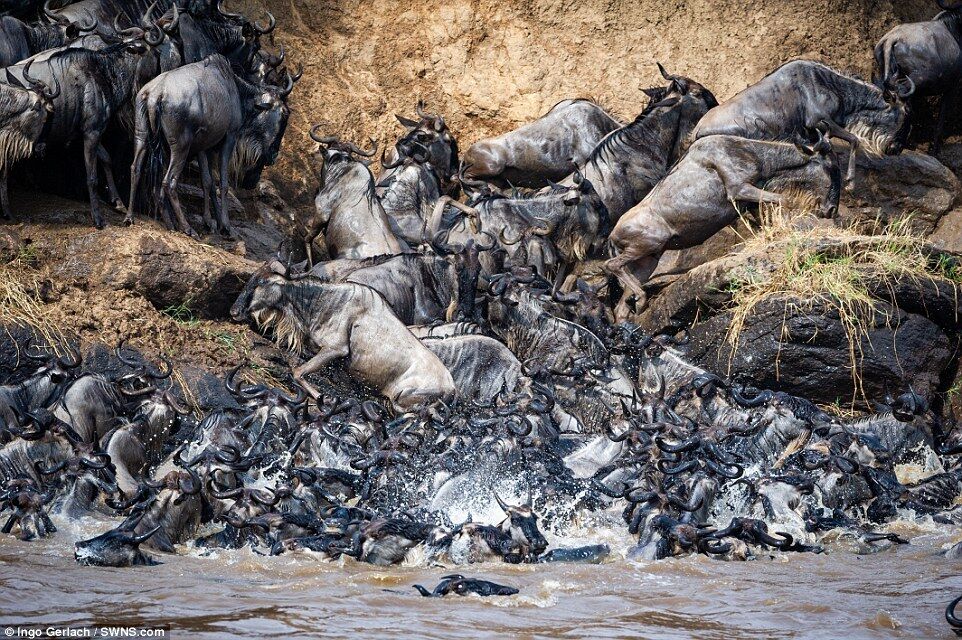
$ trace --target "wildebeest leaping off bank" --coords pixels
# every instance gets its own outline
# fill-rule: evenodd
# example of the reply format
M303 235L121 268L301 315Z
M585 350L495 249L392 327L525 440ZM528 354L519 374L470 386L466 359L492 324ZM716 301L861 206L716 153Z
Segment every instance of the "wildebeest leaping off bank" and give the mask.
M0 77L0 169L5 177L14 163L80 147L93 223L100 229L112 218L100 201L105 192L125 223L169 239L145 218L153 214L188 248L199 233L263 240L227 214L232 195L258 188L259 205L276 193L263 178L293 134L314 148L314 172L303 200L269 222L285 240L259 265L208 246L203 251L238 268L197 277L217 299L196 320L165 309L168 321L217 338L231 365L193 385L191 353L155 358L150 329L82 356L80 345L39 338L21 348L15 375L0 385L0 529L25 541L69 536L78 564L149 569L163 562L218 562L225 550L266 563L313 560L435 567L512 564L651 562L687 555L732 562L850 550L881 563L925 523L957 527L962 496L962 430L944 411L937 390L955 374L955 361L926 389L909 379L857 416L758 381L713 372L696 354L700 334L680 329L652 280L666 251L692 251L759 207L810 203L798 229L829 229L846 206L844 186L868 192L879 183L856 184L859 155L868 153L881 165L906 159L913 94L933 90L921 80L926 57L906 55L909 28L884 39L874 84L810 59L787 62L721 103L698 70L651 62L658 85L629 96L632 112L616 115L585 97L553 95L543 117L496 136L465 144L466 115L437 97L376 114L397 129L396 139L363 141L359 131L336 129L320 111L288 127L302 74L286 61L298 52L273 44L282 20L244 15L210 0L87 1L17 5L0 24L5 70ZM517 588L445 569L415 588L425 598L461 595L523 599ZM956 261L924 246L917 255L942 265L933 287L950 282ZM129 193L116 185L118 158L131 152ZM770 263L759 258L739 286L754 286ZM816 267L846 262L827 241ZM807 348L835 327L814 319ZM181 198L184 184L197 179L201 202ZM38 300L63 295L54 283L41 282ZM697 321L706 300L680 298ZM138 277L152 277L157 262L138 262ZM213 336L228 307L232 332ZM956 8L933 21L950 29ZM134 235L120 228L83 237ZM956 600L945 617L957 629ZM835 155L848 145L847 168ZM894 524L915 517L916 529ZM4 185L0 204L11 213Z

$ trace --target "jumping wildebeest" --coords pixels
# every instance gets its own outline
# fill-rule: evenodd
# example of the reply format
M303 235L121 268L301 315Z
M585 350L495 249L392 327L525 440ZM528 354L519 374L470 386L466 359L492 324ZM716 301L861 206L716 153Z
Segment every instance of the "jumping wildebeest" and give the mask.
M8 175L11 166L20 160L30 157L38 144L45 125L54 108L54 99L59 96L60 87L50 88L30 77L25 77L26 88L15 77L8 75L7 79L10 84L0 83L0 210L7 220L12 218L9 201L8 186Z
M204 190L204 220L209 230L214 232L214 224L210 214L210 203L213 199L220 232L234 237L227 210L228 182L230 174L244 172L243 181L247 187L252 173L258 177L261 170L275 161L289 116L286 100L293 88L294 78L288 76L287 87L255 86L235 74L226 58L216 54L206 59L160 75L142 88L136 98L135 150L131 170L130 211L125 222L130 223L138 206L138 195L145 159L157 164L164 143L169 152L169 161L160 187L164 197L174 211L180 230L188 234L194 234L185 217L176 191L177 183L188 161L196 155L199 163ZM215 199L211 166L216 158L218 162L220 199ZM165 220L169 228L174 228L168 212L164 207Z
M293 371L295 378L315 400L321 394L306 379L307 375L318 371L338 358L347 357L346 370L376 389L401 410L412 409L436 400L452 400L456 390L450 374L438 358L422 345L397 318L380 295L368 287L354 284L323 284L309 277L293 281L285 277L287 270L275 261L264 267L253 277L230 311L235 321L253 317L260 326L274 329L277 341L297 353L304 351L315 352L311 358Z
M782 204L785 196L764 189L765 183L776 178L786 180L790 177L817 184L822 183L825 189L821 198L822 214L829 217L837 209L840 187L830 143L823 136L814 148L786 143L759 141L733 136L711 136L696 141L686 155L644 200L621 218L608 239L619 254L606 263L606 269L627 287L616 316L623 318L627 315L627 297L634 294L638 310L644 308L646 301L643 286L655 269L662 253L667 249L687 248L698 245L738 218L738 211L732 202L744 202Z
M96 21L91 17L82 24L75 24L58 14L51 12L49 8L50 0L44 6L46 15L53 20L53 24L28 24L18 19L8 16L0 17L0 67L10 66L43 51L62 46L80 35L94 31L98 26Z
M513 131L473 144L464 155L465 174L467 178L497 179L519 186L538 188L545 186L550 180L559 180L569 174L572 162L580 165L603 137L622 125L595 103L584 99L560 101L540 118Z
M319 137L317 126L310 133L312 139L319 144L318 156L323 163L319 173L320 186L315 199L316 216L308 224L306 242L309 248L315 238L323 231L328 252L331 258L366 258L387 254L395 255L409 250L405 242L397 237L375 192L375 182L367 163L356 157L371 158L377 150L365 151L350 143L343 143L332 137Z
M651 100L634 121L606 135L579 166L580 172L594 188L604 204L612 224L644 198L687 150L691 133L702 117L718 104L713 94L702 85L689 78L670 74L658 63L661 75L671 83L666 87L645 90ZM565 185L573 185L578 172L561 181Z
M930 151L934 155L938 154L941 148L943 130L948 113L957 102L960 82L962 82L962 4L936 0L943 10L933 20L898 25L883 36L875 48L875 80L879 87L891 86L899 77L906 76L914 83L917 96L940 96L940 111Z
M903 148L910 128L907 99L915 92L912 80L903 76L892 78L883 90L872 84L843 74L823 64L813 61L799 60L785 64L704 116L695 129L693 138L698 139L713 135L730 135L759 140L792 140L806 135L820 126L827 127L830 136L840 138L852 146L845 179L850 187L854 178L857 152L863 145L869 152L879 155L897 155Z

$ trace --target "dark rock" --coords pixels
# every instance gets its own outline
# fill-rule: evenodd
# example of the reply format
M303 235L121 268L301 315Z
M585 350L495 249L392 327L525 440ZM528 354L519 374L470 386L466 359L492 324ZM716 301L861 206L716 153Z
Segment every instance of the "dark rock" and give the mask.
M953 209L959 193L959 181L950 169L931 156L913 151L906 151L897 156L873 157L862 152L858 156L854 189L843 191L840 223L844 226L851 222L861 223L869 233L874 226L880 231L891 221L910 216L909 226L918 233L929 234L935 230L941 218ZM840 166L847 167L848 151L838 146Z
M691 331L692 340L687 352L694 362L713 371L728 372L730 376L750 379L757 386L787 391L820 403L848 403L861 395L853 380L849 338L836 310L826 305L817 305L807 311L808 301L793 299L769 299L757 306L749 318L734 350L727 338L732 312L724 312L695 325ZM895 395L911 387L923 397L930 398L939 387L942 373L951 363L953 352L951 341L937 325L925 317L880 302L874 324L864 327L864 334L855 336L855 356L862 388L867 398L877 400L890 393Z

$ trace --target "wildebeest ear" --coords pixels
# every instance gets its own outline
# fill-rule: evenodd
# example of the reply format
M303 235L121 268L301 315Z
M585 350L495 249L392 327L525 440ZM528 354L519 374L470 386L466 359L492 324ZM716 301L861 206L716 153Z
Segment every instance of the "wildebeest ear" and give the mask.
M405 117L398 114L395 114L396 119L405 127L410 129L414 129L418 128L420 124L419 122Z
M12 85L21 88L25 88L22 82L12 74L8 67L5 70L7 82Z
M657 88L643 88L642 91L645 95L652 99L657 97L661 94L661 89Z
M282 276L287 277L289 270L280 260L275 259L270 262L268 266L270 271L278 275Z

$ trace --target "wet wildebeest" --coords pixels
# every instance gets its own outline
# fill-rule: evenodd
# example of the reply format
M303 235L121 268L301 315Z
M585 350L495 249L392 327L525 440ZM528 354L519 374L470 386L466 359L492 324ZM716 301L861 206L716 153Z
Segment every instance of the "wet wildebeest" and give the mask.
M54 108L54 99L58 97L60 91L59 87L50 87L30 77L29 72L23 83L11 75L6 76L7 83L0 82L0 211L7 220L12 218L9 201L8 186L8 175L11 166L20 160L30 157L38 145L45 125Z
M45 14L53 20L52 24L28 24L18 19L8 16L0 17L0 67L10 66L43 51L62 46L80 35L94 31L97 27L97 22L91 17L82 24L75 24L58 14L51 12L49 8L50 0L45 4Z
M42 133L43 146L65 146L79 138L82 142L91 215L97 229L105 226L98 194L98 162L102 165L112 203L119 209L124 208L114 181L109 155L101 143L101 139L110 121L129 100L132 93L139 56L148 50L142 40L134 38L99 50L80 48L64 48L51 55L43 54L7 69L19 80L29 82L28 75L34 75L48 86L63 87L52 97L53 109Z
M420 343L397 318L382 297L371 288L354 284L326 284L309 277L291 281L286 277L287 269L277 261L264 267L255 274L231 309L231 315L236 321L252 317L262 328L273 328L277 341L296 353L307 352L315 354L306 362L293 370L294 377L314 399L321 395L305 377L323 368L336 359L347 357L346 370L377 390L401 410L411 409L438 400L452 400L456 390L450 374L438 358Z
M537 188L544 187L550 180L559 180L570 173L572 163L581 164L603 137L622 125L592 101L581 99L560 101L540 118L513 131L474 143L464 154L465 175L468 179L497 179L514 185Z
M456 253L442 256L417 254L403 254L383 259L376 258L360 261L362 265L345 277L329 280L333 282L355 283L369 287L380 293L399 319L406 325L428 325L460 318L472 318L474 310L474 299L480 268L477 255L477 247L465 246Z
M580 172L593 187L603 202L612 223L616 222L624 213L643 199L687 150L691 132L703 116L718 104L713 94L698 82L686 77L670 74L659 63L658 68L664 78L670 81L669 86L645 90L651 100L634 121L605 136L579 166ZM577 174L572 174L561 182L565 185L573 185Z
M840 179L830 144L823 136L813 148L787 143L759 141L734 136L720 135L697 140L686 155L661 183L640 203L619 220L609 239L618 254L606 263L606 269L620 280L627 289L616 316L623 318L627 315L626 297L634 294L638 311L644 308L647 299L642 287L654 271L661 255L667 249L681 249L698 245L738 218L738 211L733 202L783 204L785 196L764 189L765 183L777 179L785 181L793 179L824 186L819 196L822 216L830 217L837 209L840 192Z
M441 581L432 592L421 585L413 585L423 597L442 597L452 593L462 596L470 594L476 594L483 597L492 596L507 596L519 593L518 589L475 578L467 578L459 574L454 574L441 577Z
M426 111L423 101L419 101L415 110L419 120L411 119L396 114L397 119L408 131L395 143L392 158L382 157L382 164L385 170L379 177L379 188L396 173L396 169L407 165L409 161L428 164L433 175L437 178L441 194L454 196L458 186L453 179L458 168L459 154L457 142L451 134L443 117Z
M77 562L83 565L113 567L148 566L159 564L156 560L139 549L139 545L147 540L160 529L160 525L142 534L134 535L133 530L138 521L131 520L118 527L93 538L75 543L75 558Z
M395 255L409 250L407 244L396 235L375 192L375 182L367 162L360 159L373 157L377 145L370 151L365 151L350 143L343 143L332 137L320 137L316 126L310 133L312 139L319 144L318 156L322 164L319 173L320 186L315 199L316 215L308 224L306 239L308 247L323 231L328 252L331 258L365 258L388 254Z
M164 199L174 211L180 231L192 235L193 231L185 218L176 189L181 174L191 158L196 157L200 167L204 193L204 221L210 232L216 231L209 206L213 200L220 232L234 238L227 210L228 182L231 173L241 175L244 187L254 186L263 168L276 160L289 115L286 99L293 89L294 79L288 75L286 87L256 86L237 75L223 56L216 54L204 60L162 74L143 87L137 95L135 105L135 148L131 171L130 211L125 222L130 223L137 208L137 199L145 161L158 164L165 145L170 157L160 187ZM220 198L215 197L211 167L216 159L218 165ZM174 225L167 209L162 208L168 229Z
M907 76L914 84L917 96L940 96L939 114L930 151L935 156L941 149L943 131L948 114L958 101L960 83L962 79L962 4L938 0L938 5L944 10L931 20L898 25L884 35L876 46L874 54L875 60L874 77L876 84L881 87L891 86L900 76Z
M871 153L879 155L896 155L902 151L910 128L908 98L915 92L912 80L901 75L891 79L883 90L872 84L843 74L819 62L800 60L787 63L705 115L694 131L695 140L713 135L730 135L759 140L793 140L806 135L820 126L826 127L830 136L839 138L851 144L849 163L845 178L850 187L854 178L857 151L863 146Z

